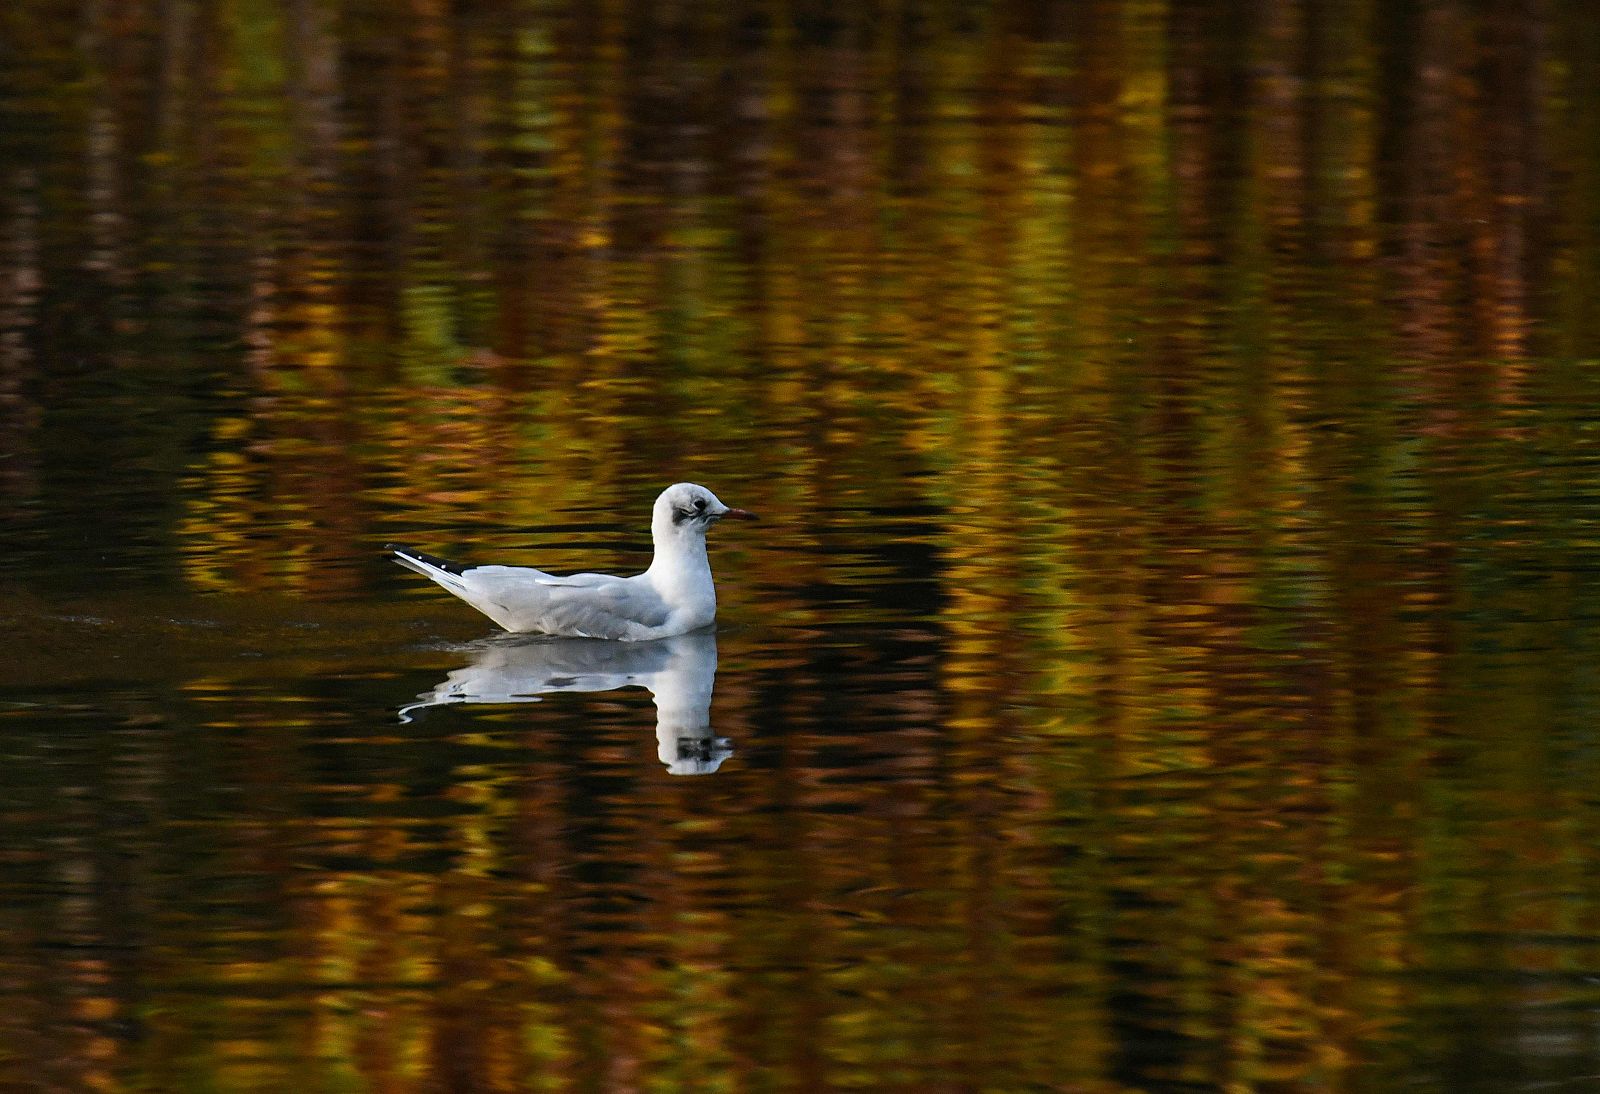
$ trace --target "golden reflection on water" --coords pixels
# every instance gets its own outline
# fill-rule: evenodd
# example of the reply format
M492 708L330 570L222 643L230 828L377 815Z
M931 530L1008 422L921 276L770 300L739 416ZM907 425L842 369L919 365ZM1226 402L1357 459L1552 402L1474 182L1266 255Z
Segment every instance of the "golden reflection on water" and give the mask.
M0 1076L53 1089L882 1090L1532 1090L1599 1072L1594 711L1594 283L1599 42L1582 7L1363 3L810 6L420 3L399 20L364 3L55 5L26 0L0 16L27 58L0 79L0 492L15 698L0 708L14 781L0 820ZM699 479L767 519L756 531L718 529L713 547L724 605L709 729L735 751L702 779L669 778L651 699L634 688L438 709L402 725L398 709L482 664L482 624L380 564L385 539L563 569L642 568L648 499L672 479Z

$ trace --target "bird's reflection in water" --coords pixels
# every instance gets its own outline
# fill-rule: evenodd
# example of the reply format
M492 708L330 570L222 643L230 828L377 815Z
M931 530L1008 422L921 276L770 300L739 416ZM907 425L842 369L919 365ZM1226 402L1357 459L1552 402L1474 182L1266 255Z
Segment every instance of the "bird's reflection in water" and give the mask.
M657 710L658 755L671 774L685 775L713 773L733 751L729 740L712 735L710 709L717 663L716 634L708 630L647 642L619 642L591 639L509 636L488 641L473 651L472 662L450 673L443 682L400 710L401 719L409 722L417 712L428 707L464 703L502 704L539 701L543 696L565 692L602 692L630 686L644 687L652 693Z

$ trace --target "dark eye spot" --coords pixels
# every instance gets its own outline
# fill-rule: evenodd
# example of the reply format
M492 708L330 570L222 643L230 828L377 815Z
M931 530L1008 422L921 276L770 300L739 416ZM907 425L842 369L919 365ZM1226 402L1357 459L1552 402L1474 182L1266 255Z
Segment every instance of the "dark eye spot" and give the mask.
M703 513L706 508L706 501L704 497L695 498L694 506L695 510Z

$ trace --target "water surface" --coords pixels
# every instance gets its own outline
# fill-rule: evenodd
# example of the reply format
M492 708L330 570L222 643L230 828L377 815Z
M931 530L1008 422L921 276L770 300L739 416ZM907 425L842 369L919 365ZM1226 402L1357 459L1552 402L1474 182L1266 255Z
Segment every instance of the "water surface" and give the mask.
M1424 2L783 5L436 3L84 3L22 0L0 15L11 59L0 71L0 620L9 636L0 701L0 1083L23 1090L1579 1091L1600 1075L1600 477L1600 384L1589 290L1600 262L1600 40L1586 6ZM687 478L764 518L712 533L721 625L676 647L621 652L494 636L491 623L380 556L382 542L558 570L640 570L654 493Z

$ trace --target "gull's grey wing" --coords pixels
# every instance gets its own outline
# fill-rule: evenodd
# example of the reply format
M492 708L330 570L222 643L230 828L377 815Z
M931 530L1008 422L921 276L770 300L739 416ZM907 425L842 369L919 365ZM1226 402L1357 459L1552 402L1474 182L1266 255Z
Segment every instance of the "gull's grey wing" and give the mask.
M572 636L609 639L638 639L666 622L672 610L645 581L592 573L562 579L518 567L484 566L467 571L461 576L473 594L469 601L511 631L539 631Z
M582 588L597 587L614 582L628 580L612 575L593 573L582 573L570 575L553 575L540 572L537 583L548 586Z

